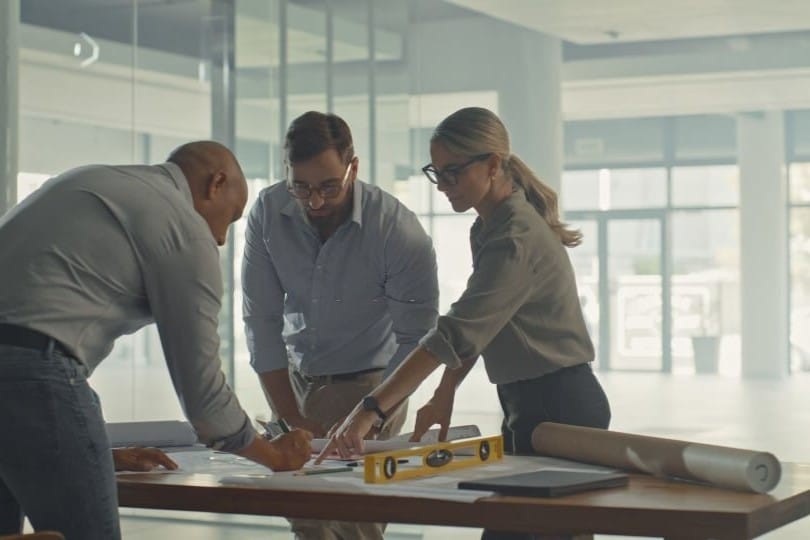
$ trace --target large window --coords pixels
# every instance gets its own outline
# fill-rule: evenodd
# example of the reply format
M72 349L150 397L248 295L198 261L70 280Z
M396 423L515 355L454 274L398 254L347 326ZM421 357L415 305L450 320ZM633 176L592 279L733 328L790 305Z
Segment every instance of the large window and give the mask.
M810 323L810 111L798 111L789 114L786 122L789 188L789 207L790 211L789 228L790 284L790 365L792 371L810 371L810 332L806 331Z
M598 364L601 369L660 370L679 373L718 372L735 376L740 370L739 329L739 181L735 155L734 121L723 117L697 116L689 117L628 120L583 121L567 123L565 141L566 171L563 178L562 199L568 217L586 233L584 244L570 252L578 275L581 299L597 349Z

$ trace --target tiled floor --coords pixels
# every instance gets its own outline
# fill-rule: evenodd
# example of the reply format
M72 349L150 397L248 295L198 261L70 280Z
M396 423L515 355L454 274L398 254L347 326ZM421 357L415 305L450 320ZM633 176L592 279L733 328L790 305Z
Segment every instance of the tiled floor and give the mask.
M671 376L637 373L611 373L600 377L611 400L613 412L612 429L717 444L772 451L783 461L810 461L810 374L796 375L784 380L742 380L717 376ZM174 540L242 540L291 538L282 519L235 516L217 516L188 513L159 513L123 509L122 521L125 540L138 540L170 538ZM496 433L500 421L494 388L480 374L461 387L467 397L465 401L480 404L480 410L456 414L454 424L478 423L484 433ZM392 539L458 540L479 538L480 530L411 526L393 524L386 537ZM762 537L771 540L805 540L810 538L810 517ZM425 394L415 396L414 404L424 402ZM430 386L422 392L432 391Z

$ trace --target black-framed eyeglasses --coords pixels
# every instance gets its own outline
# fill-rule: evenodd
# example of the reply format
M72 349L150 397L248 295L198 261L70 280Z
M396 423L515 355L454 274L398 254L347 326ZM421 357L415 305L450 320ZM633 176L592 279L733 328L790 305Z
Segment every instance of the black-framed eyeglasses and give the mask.
M429 164L422 168L422 171L430 182L438 185L440 180L448 185L453 186L458 184L458 176L468 167L474 163L487 159L491 156L491 152L474 156L464 163L448 165L439 171L433 164Z
M330 199L338 197L343 190L349 177L354 158L352 158L348 164L342 180L334 178L326 180L315 188L304 182L289 181L289 167L288 172L287 189L293 197L300 199L310 199L313 193L317 193L322 199Z

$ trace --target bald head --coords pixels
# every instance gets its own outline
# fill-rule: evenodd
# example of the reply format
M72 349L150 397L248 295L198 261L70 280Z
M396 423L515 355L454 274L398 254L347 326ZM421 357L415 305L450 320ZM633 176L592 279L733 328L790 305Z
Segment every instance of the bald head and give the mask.
M192 193L204 187L206 178L218 170L238 169L241 174L241 169L235 157L229 149L223 145L214 141L196 141L184 144L172 151L167 160L176 164L181 168L192 189Z
M212 141L197 141L184 144L173 151L169 156L167 161L174 163L181 169L189 185L195 209L206 220L218 244L223 245L226 239L228 226L242 215L247 199L247 184L239 164L232 152L222 144Z

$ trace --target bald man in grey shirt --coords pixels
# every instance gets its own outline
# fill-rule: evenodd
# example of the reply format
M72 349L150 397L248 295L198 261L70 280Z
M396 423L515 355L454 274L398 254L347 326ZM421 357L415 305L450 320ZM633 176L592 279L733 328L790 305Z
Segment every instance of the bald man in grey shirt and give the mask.
M7 444L0 445L0 534L19 532L23 512L36 529L60 530L68 539L114 539L120 537L113 466L97 397L85 380L112 349L115 338L156 322L172 381L187 417L202 442L216 449L237 453L277 470L299 468L309 457L309 433L298 430L272 442L258 437L221 372L217 326L222 290L217 244L224 244L229 225L241 216L247 197L246 181L234 156L218 143L203 141L182 146L163 164L155 166L92 166L76 169L54 178L0 220L0 425Z

